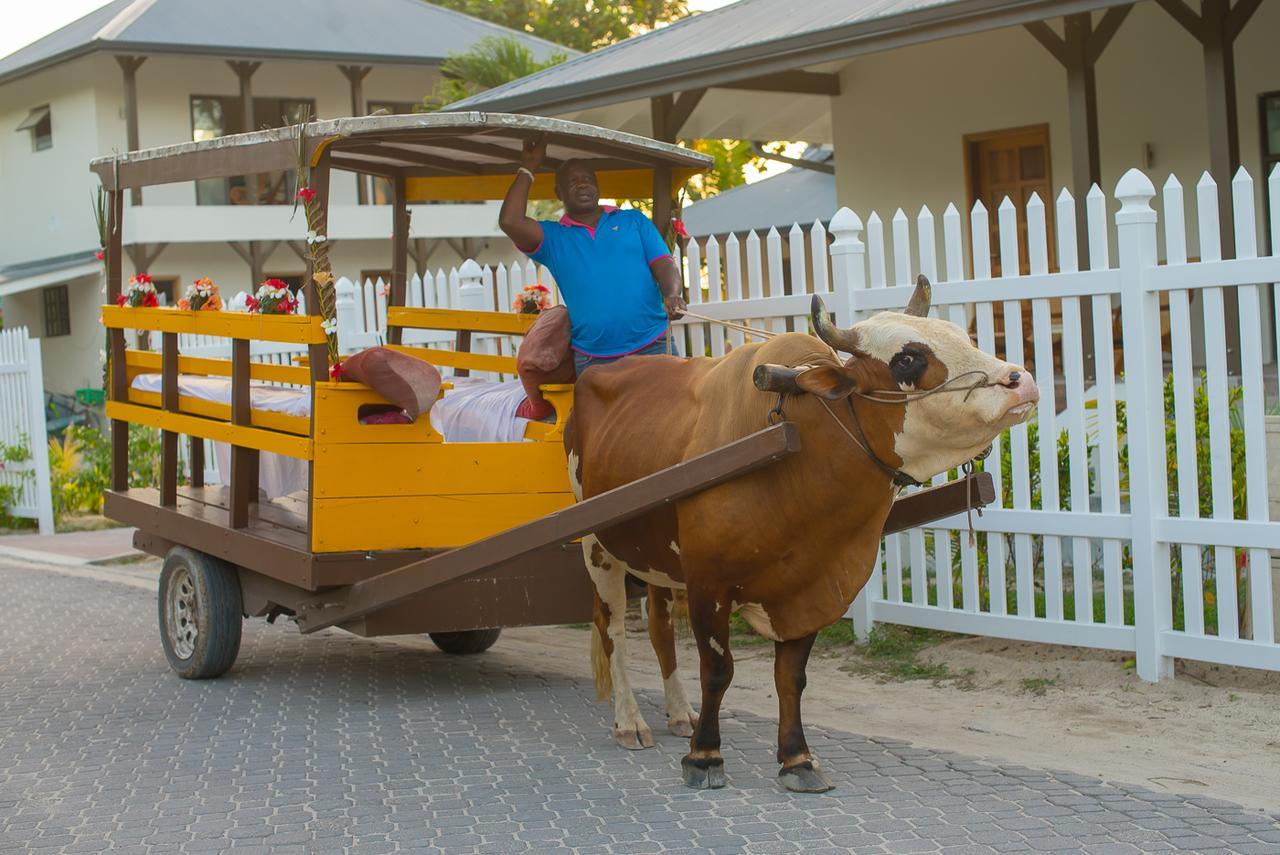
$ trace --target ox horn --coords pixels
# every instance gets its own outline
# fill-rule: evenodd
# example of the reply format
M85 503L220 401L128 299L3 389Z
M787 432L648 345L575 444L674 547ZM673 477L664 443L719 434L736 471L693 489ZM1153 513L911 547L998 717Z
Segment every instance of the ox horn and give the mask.
M857 345L857 336L855 331L851 329L847 330L836 327L831 321L821 297L815 293L811 305L811 314L812 324L817 337L834 349L852 354L855 350Z
M903 313L910 316L924 317L928 315L931 303L931 286L927 277L922 274L917 277L915 289Z

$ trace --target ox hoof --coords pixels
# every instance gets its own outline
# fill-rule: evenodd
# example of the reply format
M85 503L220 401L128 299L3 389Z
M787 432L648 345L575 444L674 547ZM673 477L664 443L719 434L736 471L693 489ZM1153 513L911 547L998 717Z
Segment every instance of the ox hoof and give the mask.
M786 789L794 792L811 793L822 793L834 789L834 785L830 780L818 767L815 761L806 761L790 767L783 768L779 773L779 781Z
M618 745L628 750L641 750L654 747L656 743L648 727L642 725L634 728L622 728L615 726L614 731L614 738Z
M726 787L727 781L722 758L692 758L686 755L681 762L683 783L688 787L695 789L714 789Z
M668 718L668 730L674 735L680 737L688 738L692 736L697 719L695 715L690 714L684 716Z

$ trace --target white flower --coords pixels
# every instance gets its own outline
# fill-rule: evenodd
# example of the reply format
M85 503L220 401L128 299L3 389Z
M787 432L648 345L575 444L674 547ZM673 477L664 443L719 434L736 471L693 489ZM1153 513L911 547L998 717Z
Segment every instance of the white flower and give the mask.
M338 325L336 319L330 318L322 321L321 326L326 335L332 335L336 334Z
M327 239L325 235L321 234L317 234L317 232L313 230L308 230L306 237L307 244L317 244L325 242Z

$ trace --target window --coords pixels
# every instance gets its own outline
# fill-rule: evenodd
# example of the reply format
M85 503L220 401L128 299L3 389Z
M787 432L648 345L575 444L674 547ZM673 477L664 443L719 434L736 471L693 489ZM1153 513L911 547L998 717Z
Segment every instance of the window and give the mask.
M43 288L43 306L46 337L53 337L69 335L71 331L68 286L64 284Z
M1261 178L1264 191L1264 211L1267 218L1267 227L1264 231L1269 237L1271 233L1270 212L1270 185L1269 178L1272 172L1280 162L1280 92L1270 92L1260 96L1259 102L1260 110L1260 119L1262 167Z
M192 133L193 141L203 141L248 131L285 126L315 118L314 100L309 99L275 98L253 98L253 127L244 127L244 113L241 98L233 96L213 96L197 95L190 98ZM295 180L293 170L264 173L260 175L196 180L197 205L250 204L292 204Z
M174 306L183 293L178 290L178 276L157 276L153 275L152 280L157 296L157 300L161 306Z
M30 132L33 151L42 151L52 148L52 136L51 113L49 105L43 106L31 109L26 119L15 129L19 132Z

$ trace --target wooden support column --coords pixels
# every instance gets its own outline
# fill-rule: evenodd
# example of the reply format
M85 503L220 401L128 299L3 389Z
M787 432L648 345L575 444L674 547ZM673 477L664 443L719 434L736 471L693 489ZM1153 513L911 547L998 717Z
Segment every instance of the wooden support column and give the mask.
M1194 12L1180 0L1156 0L1161 7L1201 44L1205 75L1209 139L1209 172L1216 184L1222 257L1231 260L1236 253L1231 182L1240 165L1237 106L1233 48L1234 42L1262 0L1238 0L1233 7L1230 0L1202 0L1200 15ZM1239 318L1235 289L1225 289L1226 307L1228 370L1233 373L1240 371Z
M351 116L357 117L366 115L368 111L363 92L363 80L372 71L372 66L346 65L339 64L338 69L347 79L350 85L351 103ZM362 205L369 204L369 180L367 176L361 175L356 175L357 187L357 204Z
M652 137L659 141L673 144L677 141L681 129L706 92L705 87L680 93L678 97L670 94L651 98L651 123ZM653 223L665 237L671 218L680 216L680 206L673 187L670 167L658 167L654 169L653 184Z
M150 273L151 267L161 253L169 244L163 243L150 244L140 243L128 246L124 249L128 254L135 269L135 274L143 274Z
M251 287L248 292L253 293L265 277L264 270L266 261L279 243L279 241L251 241L244 242L229 241L228 244L250 268Z
M389 305L401 307L406 306L407 284L408 234L410 226L410 214L408 209L405 177L401 174L392 179L392 203L393 225L392 255L391 274L392 278ZM387 327L387 343L397 345L401 343L402 331L401 327Z
M162 377L161 400L162 409L167 412L179 412L179 390L178 341L176 333L166 332L162 334L161 373ZM177 502L178 456L178 433L164 429L162 436L160 484L160 505L173 508Z
M330 156L328 150L321 153L319 160L311 169L308 186L315 191L319 214L319 221L316 225L319 233L328 235L327 223L330 189ZM307 276L303 286L309 313L313 306L318 314L319 307L318 298L312 277L313 272L308 251L307 262ZM326 244L330 252L330 264L332 265L332 252L335 242L327 237Z
M118 187L108 192L108 240L106 252L107 286L107 303L114 305L122 291L122 238L123 192ZM113 418L111 422L112 463L112 490L125 491L129 488L129 465L128 454L129 422ZM109 332L110 385L109 392L110 399L114 401L127 401L128 393L124 330L112 328Z
M440 238L433 240L419 237L410 239L408 246L408 251L414 263L415 272L421 277L425 277L427 273L427 265L430 257L443 242Z
M258 500L258 482L259 450L234 444L231 449L231 463L229 524L234 530L248 527L250 504ZM250 369L250 341L246 339L232 339L232 424L247 426L251 424Z
M255 130L254 110L251 79L253 75L260 66L262 62L226 60L228 65L238 78L241 103L242 107L242 131L247 133ZM258 185L259 176L255 175L245 175L247 185L246 204L257 205Z
M1072 194L1075 200L1077 258L1081 270L1090 268L1086 199L1092 186L1101 183L1100 155L1095 64L1133 6L1129 5L1109 8L1094 29L1091 13L1085 12L1064 17L1064 36L1060 37L1043 21L1028 23L1025 28L1064 66L1067 77L1069 129L1072 170ZM1084 324L1082 331L1082 348L1086 379L1095 377L1094 331L1091 324ZM1053 199L1045 199L1046 209L1053 210Z
M117 55L116 60L123 72L124 104L126 127L126 142L128 151L135 151L140 149L136 78L136 70L147 60L146 56L133 56ZM129 190L131 205L138 206L142 205L142 187L134 187Z

